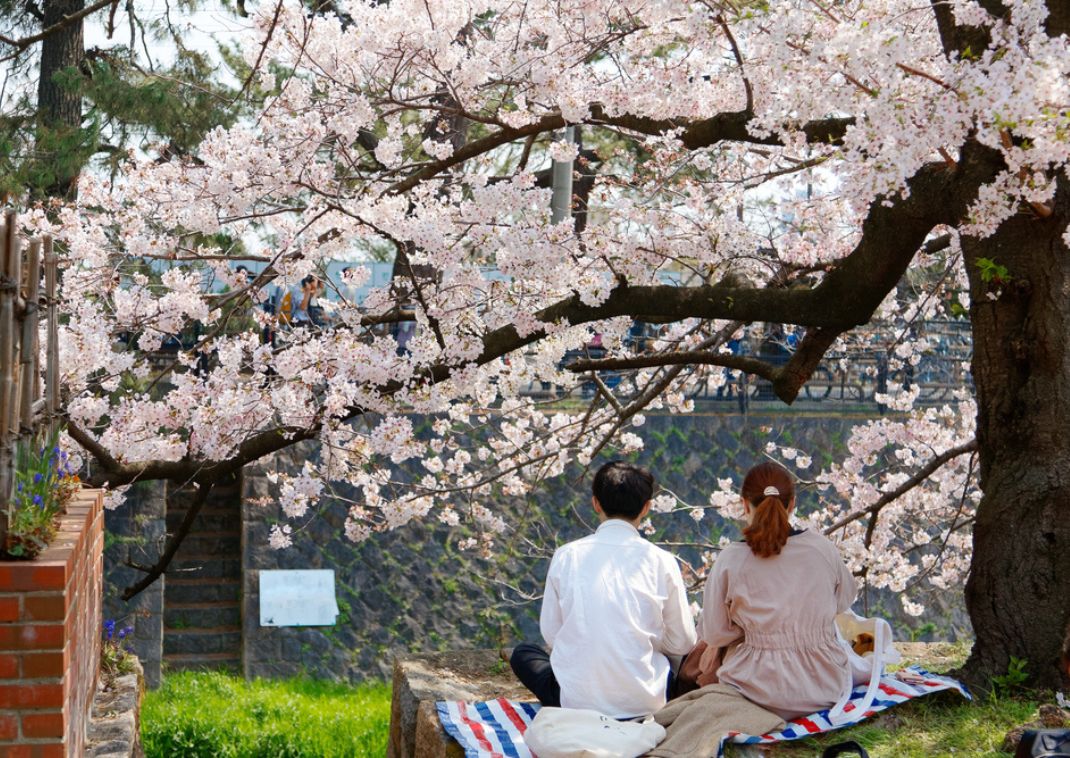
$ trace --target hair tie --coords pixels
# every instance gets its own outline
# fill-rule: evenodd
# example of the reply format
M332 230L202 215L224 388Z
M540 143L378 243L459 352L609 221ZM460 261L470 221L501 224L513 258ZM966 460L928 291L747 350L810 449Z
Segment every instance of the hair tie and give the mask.
M780 497L780 493L777 487L773 486L767 486L763 492L763 496L769 496Z

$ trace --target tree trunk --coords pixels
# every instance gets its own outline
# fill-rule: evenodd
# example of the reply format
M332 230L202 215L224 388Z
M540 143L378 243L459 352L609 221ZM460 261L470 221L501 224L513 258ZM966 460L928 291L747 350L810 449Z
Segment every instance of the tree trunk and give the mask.
M52 145L66 144L68 149L56 149L53 158L55 181L46 190L46 195L74 199L76 195L76 180L81 168L81 152L73 140L74 133L81 128L82 112L82 95L61 86L56 80L56 74L68 68L78 66L84 57L83 21L79 20L63 26L42 40L38 100L38 118L40 126L50 134L49 141ZM47 0L43 5L44 18L41 28L49 28L83 7L85 0Z
M1070 250L1062 237L1070 217L1070 182L1061 179L1053 215L1045 220L1030 212L1019 213L985 240L963 239L963 249L969 277L974 344L973 371L978 407L977 429L982 497L974 530L974 551L965 599L977 639L966 668L967 679L977 685L1008 671L1012 656L1025 661L1032 686L1065 689L1070 685L1070 450ZM1006 277L984 272L987 260L1006 268Z

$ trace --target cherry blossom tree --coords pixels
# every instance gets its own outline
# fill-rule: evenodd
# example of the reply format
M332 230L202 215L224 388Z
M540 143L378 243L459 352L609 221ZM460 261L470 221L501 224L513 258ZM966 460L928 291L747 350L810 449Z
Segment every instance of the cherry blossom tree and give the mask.
M927 347L911 325L953 307L969 311L975 393L943 408L911 409L916 391L907 380L883 400L903 414L856 429L848 458L812 475L824 494L811 522L840 540L852 565L872 583L908 593L921 582L949 589L963 582L977 640L966 670L977 682L1006 670L1011 656L1027 659L1033 684L1066 686L1070 598L1070 297L1070 6L1051 0L790 0L769 4L738 0L403 0L337 3L337 15L310 14L298 2L261 5L244 49L259 88L273 94L254 118L211 132L191 157L132 157L113 178L82 174L78 205L28 214L29 228L54 233L65 249L63 355L71 437L95 459L95 479L116 488L150 477L195 483L202 503L218 477L302 440L317 439L323 452L296 476L278 476L278 498L287 516L299 519L337 481L359 489L345 529L355 541L421 517L480 525L471 548L489 550L507 527L492 504L610 449L639 450L645 410L688 411L690 389L724 383L725 368L761 377L789 404L824 358L874 336L863 325L879 320L891 368L911 365ZM357 305L352 295L369 271L355 262L326 308L327 327L293 322L266 343L259 328L273 326L262 305L276 285L289 289L328 260L392 255L396 277ZM732 353L727 342L755 323L787 325L802 337L784 364ZM555 223L550 211L549 164L576 159L573 215ZM160 366L162 340L197 322L203 330L197 344ZM530 388L594 386L591 403L547 401ZM731 507L730 482L706 504L683 505L661 497L658 508ZM642 348L627 336L635 319L663 326ZM769 452L809 472L808 452L777 447ZM170 541L142 587L164 569L190 521ZM418 327L402 350L389 326L407 320ZM597 332L607 353L576 358ZM612 389L599 376L609 368L626 373ZM271 541L286 546L290 527L280 524ZM415 432L415 416L433 420L429 434Z

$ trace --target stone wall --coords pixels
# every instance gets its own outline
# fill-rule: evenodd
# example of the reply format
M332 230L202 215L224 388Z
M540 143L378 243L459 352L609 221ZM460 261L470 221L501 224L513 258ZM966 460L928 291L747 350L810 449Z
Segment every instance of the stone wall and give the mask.
M85 758L144 758L140 737L140 713L146 685L143 669L135 656L128 656L129 672L115 677L110 681L102 684L93 700L87 735Z
M102 491L82 490L68 506L55 540L33 561L0 561L0 680L0 755L33 755L48 758L83 755L89 707L96 690L100 663L102 618L101 609L103 530Z
M389 676L392 657L397 652L509 646L519 640L538 640L538 597L553 546L586 534L596 522L589 506L589 476L575 469L526 497L493 504L514 528L496 547L496 555L488 561L457 549L458 542L470 533L463 527L451 529L434 521L419 522L355 545L344 537L345 501L352 493L340 490L294 529L293 547L273 552L267 538L271 525L284 519L276 506L261 506L251 502L274 492L265 475L272 470L298 471L305 460L317 454L310 442L246 469L243 496L243 668L247 676L286 676L300 673L354 679L366 676ZM814 457L814 470L843 454L849 429L866 418L837 415L788 416L778 412L769 416L702 412L686 416L649 415L643 433L648 446L636 459L653 470L661 483L689 503L705 503L718 478L733 477L737 483L771 440L803 448ZM259 628L258 570L288 568L334 568L340 615L334 628ZM722 532L738 538L738 530L710 513L697 525L686 513L658 518L655 539L670 543L716 541ZM924 618L937 626L927 637L951 638L968 627L958 597L946 597ZM896 617L899 604L874 592L869 609ZM898 636L907 637L917 621L900 618ZM677 545L672 548L690 561L697 556L695 549ZM800 495L800 508L808 508L808 495Z
M128 492L122 505L105 513L104 590L104 617L115 620L117 628L132 626L134 631L127 639L127 645L142 663L146 685L154 688L160 685L163 647L164 594L167 578L163 576L130 601L121 600L121 592L145 575L128 564L152 565L162 549L166 538L165 517L166 484L161 481L135 483Z
M307 442L245 469L240 481L220 482L166 576L128 605L118 600L118 592L141 574L122 563L151 563L162 547L167 526L174 528L182 516L187 493L173 492L168 512L163 483L136 485L123 508L109 513L107 615L135 628L133 648L144 663L149 687L158 685L161 659L173 667L225 667L253 676L313 675L347 679L388 676L395 653L483 647L496 648L538 638L538 598L552 547L587 533L597 523L589 506L589 475L576 469L536 489L530 496L491 503L512 526L488 561L456 547L470 532L464 527L452 529L431 519L354 544L344 537L346 499L355 494L339 487L300 523L294 524L294 545L278 552L268 546L270 525L284 520L277 506L254 502L275 493L265 475L276 470L297 471L318 449ZM805 449L814 459L813 471L842 456L850 429L868 417L837 414L784 414L780 408L770 415L698 412L687 416L650 415L642 431L648 446L635 459L654 470L661 484L689 503L705 503L718 478L739 479L771 440ZM259 623L259 573L261 569L334 568L340 616L332 628L260 628ZM903 616L894 595L869 593L869 611L896 619L899 638L954 639L969 629L958 592L928 598L929 610L920 621ZM657 539L668 543L715 542L722 532L737 539L738 529L709 512L699 524L685 514L657 518ZM695 560L697 550L678 544L671 547L686 560ZM800 508L813 507L813 495L802 493Z

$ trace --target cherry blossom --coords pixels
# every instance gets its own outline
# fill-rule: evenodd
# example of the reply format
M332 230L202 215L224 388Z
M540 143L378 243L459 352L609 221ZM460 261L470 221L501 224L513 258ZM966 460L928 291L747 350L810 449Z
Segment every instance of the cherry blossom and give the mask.
M915 292L892 291L877 308L875 328L843 334L828 350L832 360L878 349L902 376L933 348L911 325L969 305L959 239L990 234L1022 205L1042 209L1070 164L1070 42L1044 33L1045 5L1037 0L1008 0L999 19L969 0L950 2L955 20L988 30L990 48L946 55L932 7L903 0L861 0L832 4L790 0L758 6L676 0L403 0L343 3L347 19L313 14L295 0L257 10L242 52L272 96L256 116L212 131L189 159L131 156L114 175L83 175L77 208L26 214L27 231L53 233L63 254L61 357L71 421L94 456L112 461L112 480L124 483L166 464L215 465L315 438L323 451L294 476L277 476L275 495L286 519L299 520L338 483L357 492L344 531L355 541L424 517L476 528L461 546L487 553L508 527L493 506L610 450L623 455L642 450L645 413L691 413L695 389L724 387L730 376L720 364L628 368L610 388L599 372L569 370L581 358L635 359L651 352L704 352L732 359L731 341L763 314L739 316L735 294L713 317L614 309L629 290L666 284L695 292L720 281L737 292L816 287L861 244L868 213L910 200L913 178L935 163L959 166L970 140L997 153L1005 167L979 186L963 225L932 228L928 246L914 259ZM840 522L892 492L936 456L972 440L974 405L966 394L939 408L917 408L918 386L892 382L877 399L896 415L856 428L845 459L814 472L815 451L774 444L770 451L821 492L806 520L839 540L850 564L873 584L903 592L907 612L919 607L915 588L957 583L969 564L969 521L979 496L970 453L959 455L873 517ZM330 324L282 323L263 309L277 289L293 291L305 277L340 259L350 267L324 306ZM590 166L596 178L583 203L584 225L552 222L545 170L575 157L577 186ZM659 496L655 512L684 508L698 521L707 506L738 519L738 483L723 480L705 504L679 505ZM367 262L394 256L398 273L389 285L371 287ZM631 333L634 316L661 316L643 345ZM289 544L292 527L281 523L270 534L273 548ZM563 139L568 125L578 127L583 145ZM397 324L416 327L403 342Z

